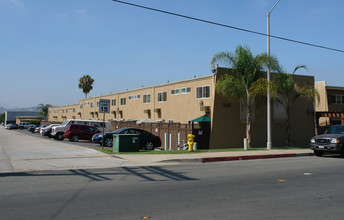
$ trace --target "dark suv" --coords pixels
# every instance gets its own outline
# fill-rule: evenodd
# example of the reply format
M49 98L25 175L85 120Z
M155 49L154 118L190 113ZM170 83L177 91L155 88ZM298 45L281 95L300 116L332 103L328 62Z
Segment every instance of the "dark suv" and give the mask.
M310 146L316 156L322 156L324 152L337 153L341 154L343 157L344 153L344 125L336 125L328 128L325 134L319 135L312 138L310 142Z
M70 142L71 141L76 142L80 140L91 140L93 135L100 132L97 127L87 125L75 124L70 124L66 131L63 133L64 138L68 138Z

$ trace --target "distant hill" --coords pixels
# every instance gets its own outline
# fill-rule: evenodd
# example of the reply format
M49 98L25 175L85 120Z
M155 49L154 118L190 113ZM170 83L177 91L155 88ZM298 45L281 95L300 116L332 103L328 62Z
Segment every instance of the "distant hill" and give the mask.
M28 107L20 108L8 109L1 107L0 108L0 114L4 113L6 111L37 111L37 107Z

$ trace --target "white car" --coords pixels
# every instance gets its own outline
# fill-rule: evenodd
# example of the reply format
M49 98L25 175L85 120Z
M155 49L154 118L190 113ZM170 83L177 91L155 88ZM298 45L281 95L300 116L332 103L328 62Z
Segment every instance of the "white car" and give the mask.
M42 125L39 129L39 133L42 134L44 128L48 127L50 125L48 124L44 124L46 125Z

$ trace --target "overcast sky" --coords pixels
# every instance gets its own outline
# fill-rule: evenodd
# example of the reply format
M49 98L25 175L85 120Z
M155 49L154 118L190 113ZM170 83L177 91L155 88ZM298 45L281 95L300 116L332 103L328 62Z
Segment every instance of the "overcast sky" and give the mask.
M185 19L129 6L107 0L61 0L57 1L37 0L0 0L0 105L7 108L36 106L40 103L56 105L64 105L76 103L85 96L78 87L78 79L85 74L89 74L95 79L94 88L88 96L95 96L164 83L192 78L211 74L210 62L214 54L221 51L234 51L239 44L249 46L254 54L266 52L266 37ZM338 0L281 0L271 14L271 34L296 40L344 50L344 1ZM129 0L133 3L225 24L259 32L266 33L266 14L277 0L176 0L172 1L150 0ZM271 39L271 53L279 58L281 64L291 72L296 65L306 64L310 72L304 71L297 72L303 75L314 75L316 81L326 81L329 86L344 86L344 53L326 50L274 39Z

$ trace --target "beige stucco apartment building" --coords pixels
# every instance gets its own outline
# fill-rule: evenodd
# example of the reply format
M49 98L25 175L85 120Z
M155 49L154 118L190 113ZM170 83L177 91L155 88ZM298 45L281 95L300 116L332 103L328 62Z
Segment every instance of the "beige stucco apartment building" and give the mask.
M53 107L49 109L49 121L57 121L61 122L67 119L103 119L103 114L99 112L99 99L110 99L110 113L105 115L105 120L127 120L134 119L136 120L148 118L155 120L167 122L171 122L188 123L188 121L196 118L205 114L210 115L211 109L214 103L215 75L208 75L210 76L201 77L175 82L132 90L118 93L89 98L80 100L78 104L65 106Z
M242 147L245 134L245 114L241 106L239 101L229 101L214 91L217 79L229 70L224 68L216 68L213 74L207 76L195 78L127 91L79 100L78 104L49 108L48 121L61 122L67 119L97 119L102 120L103 114L99 112L98 103L100 99L110 99L110 113L105 115L105 120L137 120L148 118L168 123L189 123L190 121L203 115L208 115L211 119L211 130L209 148L229 148ZM292 131L291 144L295 146L307 146L309 140L314 134L314 128L313 117L311 113L313 110L313 102L300 99L301 100L297 100L291 112L291 129ZM252 145L255 147L266 147L266 102L261 103L256 103L254 116ZM285 146L285 113L276 105L272 105L272 142L273 146ZM301 83L305 83L314 86L314 77L295 75L296 82Z
M326 127L331 125L344 124L344 87L334 86L328 86L325 81L315 82L315 87L319 93L320 97L320 101L316 100L316 105L317 119L320 127Z

